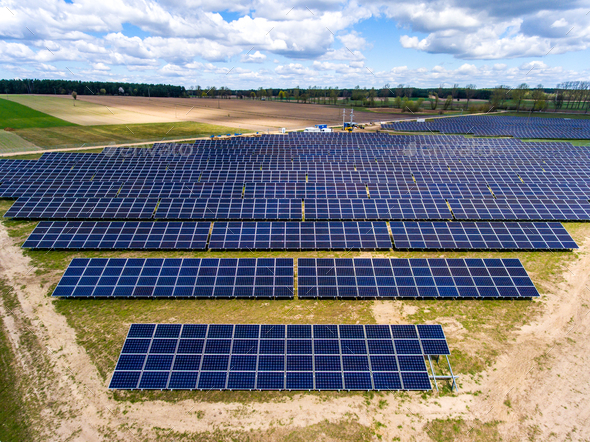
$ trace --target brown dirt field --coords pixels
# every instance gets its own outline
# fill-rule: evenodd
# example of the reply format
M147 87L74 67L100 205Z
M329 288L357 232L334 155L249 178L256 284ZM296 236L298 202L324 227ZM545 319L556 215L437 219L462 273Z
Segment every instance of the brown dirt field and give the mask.
M283 127L287 129L300 129L317 124L337 125L342 123L342 108L326 105L251 100L225 99L154 98L122 96L78 96L75 107L70 96L39 95L10 95L6 98L76 124L85 125L124 124L188 121L192 121L260 131L276 131ZM355 122L360 123L387 121L391 120L391 114L379 112L355 112ZM410 114L403 118L413 118Z
M83 96L82 100L97 104L112 106L118 109L136 112L165 119L165 121L195 121L226 126L247 128L253 130L276 130L282 127L289 129L298 129L321 123L332 125L342 124L342 108L325 105L294 103L284 103L272 101L244 100L234 99L228 100L202 99L162 98L128 97L106 96ZM391 117L384 113L355 112L355 120L360 123L385 120Z
M40 440L65 441L142 440L233 440L228 435L214 436L219 431L236 431L252 440L296 440L314 426L329 424L336 425L352 419L356 424L374 429L374 435L361 440L380 440L421 441L431 440L431 421L435 419L462 419L467 425L453 440L469 441L476 439L469 429L474 422L499 422L497 429L502 441L590 440L590 411L588 373L590 358L590 254L590 230L585 229L585 238L576 254L577 260L554 279L564 281L553 285L539 303L542 312L534 321L518 330L492 366L476 379L461 378L462 387L456 395L380 393L375 396L321 395L299 394L277 402L243 404L186 400L170 403L155 400L117 402L83 348L77 343L75 331L56 310L42 283L53 284L61 275L55 272L38 276L13 239L9 238L5 226L0 224L0 276L13 287L20 306L9 310L0 304L2 314L20 366L35 370L27 361L34 359L18 341L28 332L33 333L50 365L47 371L30 377L37 380L30 387L36 394L50 399L41 405ZM374 303L374 317L379 323L406 322L404 318L414 312L399 301ZM446 329L449 336L461 331L449 325ZM35 384L46 377L54 380L44 385ZM321 440L344 440L332 436Z

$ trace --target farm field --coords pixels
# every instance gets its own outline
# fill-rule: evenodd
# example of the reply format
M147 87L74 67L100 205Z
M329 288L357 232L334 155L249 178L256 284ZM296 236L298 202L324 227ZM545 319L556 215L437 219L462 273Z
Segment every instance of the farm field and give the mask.
M178 122L174 123L163 123L133 124L94 126L80 126L22 129L14 132L28 142L47 149L100 145L135 143L141 143L149 140L156 141L183 139L189 140L212 135L232 134L241 129L198 122ZM242 130L242 133L249 133L249 130Z
M17 135L11 131L0 130L0 154L7 153L33 151L41 149L32 143L25 140Z
M283 103L274 101L198 99L133 97L125 96L105 96L89 95L79 96L74 107L72 98L68 96L8 95L9 99L46 113L76 124L88 125L130 124L192 121L258 131L276 131L283 127L290 129L297 129L321 123L332 125L342 124L342 108L334 106L294 103ZM391 118L389 114L359 112L354 118L360 123L384 120Z
M110 103L101 104L97 104L83 100L82 96L78 97L75 103L72 97L68 95L5 95L4 99L26 106L30 108L69 122L73 124L85 126L119 124L154 123L159 123L173 121L173 119L165 119L153 116L147 113L143 114L133 111L109 107Z
M17 129L41 127L53 127L72 126L73 123L60 119L22 104L0 98L0 127L3 129Z

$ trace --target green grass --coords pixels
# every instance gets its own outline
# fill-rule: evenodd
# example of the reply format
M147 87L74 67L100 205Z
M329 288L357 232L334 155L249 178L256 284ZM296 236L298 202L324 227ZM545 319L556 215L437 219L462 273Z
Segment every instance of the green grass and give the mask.
M424 428L429 437L436 442L453 442L458 441L481 442L500 442L502 439L499 434L498 427L499 421L482 422L478 420L467 422L460 418L456 419L436 419L428 423Z
M38 147L23 139L17 135L13 132L4 130L0 128L0 153L22 152L39 150Z
M20 388L21 383L17 375L17 371L22 367L17 366L15 356L10 342L6 334L3 319L0 317L0 432L0 441L18 441L33 440L29 427L25 421L25 410L23 406L22 395ZM0 289L3 294L2 299L5 303L7 299L6 293L10 288L0 281Z
M232 133L250 133L251 131L229 127L195 122L177 122L173 123L161 123L93 126L78 126L54 128L42 128L22 129L15 131L19 136L42 148L75 147L98 145L133 143L145 141L153 141L179 139L187 139Z
M28 154L26 153L15 155L11 155L3 158L3 159L18 160L16 159L23 160L36 160L40 158L43 154L43 152L39 152L37 153L32 153ZM90 149L72 150L67 152L74 153L101 153L104 148L100 147L101 148ZM153 146L150 143L149 147ZM1 162L1 157L0 160Z
M200 442L222 441L243 442L269 442L273 441L296 442L306 442L314 440L325 442L338 442L342 441L353 442L368 442L375 441L377 436L375 429L358 422L355 415L348 413L345 418L338 421L332 422L325 420L309 426L292 428L293 426L279 422L273 422L269 430L241 430L219 429L199 433L174 431L166 428L154 428L156 440L166 440ZM123 428L127 428L124 424Z
M14 129L37 128L66 127L75 126L74 124L32 109L28 107L11 101L0 98L0 128L10 128Z

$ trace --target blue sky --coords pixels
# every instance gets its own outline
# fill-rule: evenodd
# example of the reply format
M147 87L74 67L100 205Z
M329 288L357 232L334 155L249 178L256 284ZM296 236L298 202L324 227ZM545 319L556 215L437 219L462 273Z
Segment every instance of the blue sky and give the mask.
M394 0L370 0L366 2L326 0L312 2L256 0L225 2L213 0L103 0L99 2L80 0L7 0L0 11L0 76L4 78L51 78L146 82L239 88L314 86L349 87L381 87L403 83L418 87L473 83L480 87L526 84L552 87L563 81L590 81L590 0L522 0L518 2L502 0L420 0L409 2Z

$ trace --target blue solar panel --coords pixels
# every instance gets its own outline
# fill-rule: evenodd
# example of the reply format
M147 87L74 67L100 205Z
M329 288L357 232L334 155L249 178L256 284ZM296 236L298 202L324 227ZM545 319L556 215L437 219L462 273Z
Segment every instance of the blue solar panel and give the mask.
M533 199L483 199L479 200L449 199L448 203L456 220L487 220L542 221L590 221L590 203L586 200Z
M395 247L401 249L464 249L468 250L489 249L543 249L547 250L572 249L579 247L561 223L521 223L517 222L507 223L496 222L492 223L482 222L391 222L391 226Z
M41 249L158 249L162 250L171 249L206 250L209 231L211 226L210 222L126 222L56 221L54 222L40 222L22 246L26 248Z
M169 220L201 220L205 219L216 220L302 220L302 209L301 200L295 199L209 199L181 198L171 199L165 198L160 200L154 216L156 219Z
M213 226L209 248L215 250L319 250L342 249L346 250L357 249L391 249L391 242L386 222L244 222L216 222Z
M151 219L158 204L158 199L134 198L55 198L47 197L39 198L34 197L30 198L19 198L3 216L18 219L129 219Z
M160 259L156 258L140 259L103 259L97 258L89 259L75 258L71 263L54 291L53 296L66 297L100 297L104 298L137 297L157 298L164 297L226 298L293 298L293 259L260 258L256 259L245 258L235 259L224 258L220 259Z
M456 133L461 134L469 133L478 136L510 136L520 138L564 139L590 139L590 123L586 120L573 120L558 118L542 118L528 117L525 122L521 117L507 116L479 116L459 117L430 120L426 122L397 122L390 124L382 125L383 129L402 131L417 131L421 132L434 131L450 134Z
M407 199L327 199L305 200L305 220L447 220L452 219L452 215L444 199Z
M438 299L451 298L528 298L540 296L523 266L518 259L379 259L353 258L326 259L298 258L298 295L299 299L314 298L434 298Z
M449 354L442 327L435 325L420 326L408 325L282 325L174 324L132 324L110 383L112 389L291 390L393 390L431 389L429 377L425 362L425 354ZM439 349L446 353L421 352L421 348ZM401 332L405 339L394 339Z

